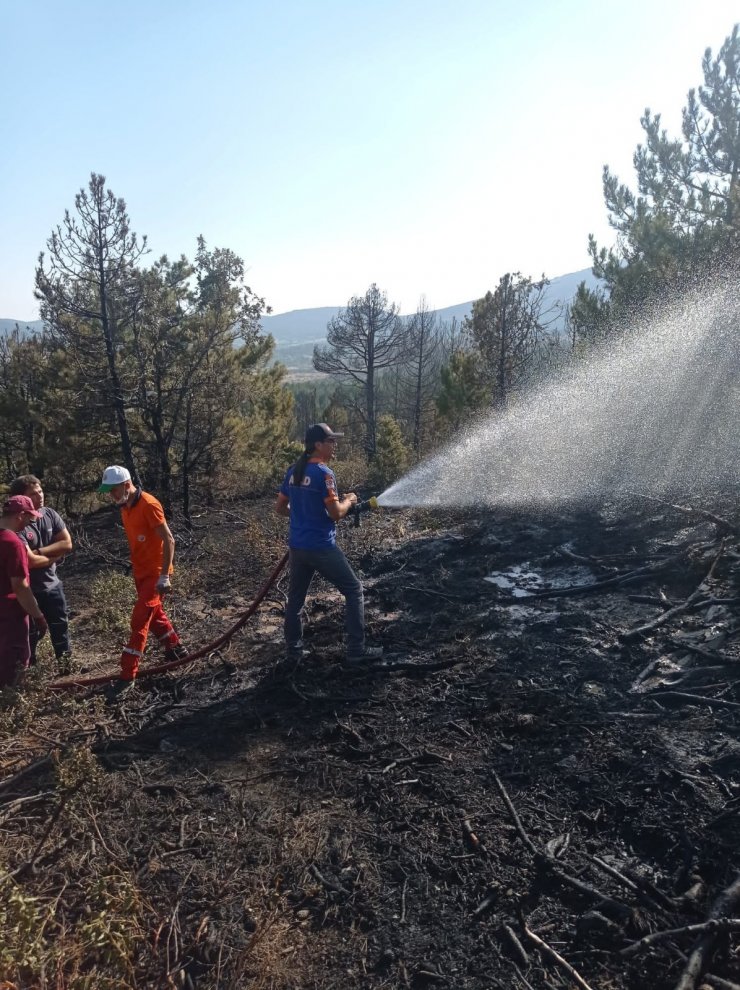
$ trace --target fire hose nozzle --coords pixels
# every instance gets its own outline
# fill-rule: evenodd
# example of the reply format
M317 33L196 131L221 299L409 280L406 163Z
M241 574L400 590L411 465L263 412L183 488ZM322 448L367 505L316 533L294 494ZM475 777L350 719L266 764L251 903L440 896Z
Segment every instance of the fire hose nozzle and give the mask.
M380 507L378 503L377 497L373 496L368 499L361 502L357 502L348 513L352 516L353 524L356 528L360 526L360 515L369 511L379 511Z

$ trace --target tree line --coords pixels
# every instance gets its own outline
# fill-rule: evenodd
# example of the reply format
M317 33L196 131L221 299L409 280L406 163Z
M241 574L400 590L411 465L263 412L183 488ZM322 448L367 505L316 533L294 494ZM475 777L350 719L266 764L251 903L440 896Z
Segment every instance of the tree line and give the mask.
M607 249L589 237L589 252L600 289L580 287L564 315L546 306L547 280L507 271L461 323L442 323L423 298L410 319L374 284L354 298L328 323L326 344L314 348L313 367L325 376L316 382L288 385L283 367L272 362L273 340L260 329L267 305L245 282L243 261L227 248L210 248L200 237L193 258L162 258L147 266L147 244L132 231L126 205L107 188L104 177L94 174L50 237L37 266L35 286L45 330L28 337L17 331L0 341L0 455L5 476L34 472L71 505L92 489L103 464L119 460L189 518L192 502L207 503L231 493L263 492L275 483L309 423L324 419L349 435L343 453L355 481L384 485L487 409L504 410L513 397L565 362L586 359L593 347L612 338L655 301L716 277L737 280L740 261L740 41L736 25L715 57L708 48L702 61L704 84L689 92L679 138L670 137L649 109L641 120L645 138L634 154L636 193L605 166L603 177L604 198L616 244ZM567 333L555 332L554 320L564 316Z
M266 305L245 283L243 261L228 249L212 249L199 237L194 257L171 261L165 256L146 266L146 239L139 240L131 228L125 202L107 189L104 176L95 174L75 198L75 207L52 232L36 268L35 285L44 331L27 337L18 330L0 342L0 449L6 478L32 470L71 504L92 489L104 464L122 462L134 477L159 491L169 507L176 496L189 519L193 491L207 504L232 489L263 488L284 462L292 415L292 396L283 388L284 369L270 364L274 341L259 328Z

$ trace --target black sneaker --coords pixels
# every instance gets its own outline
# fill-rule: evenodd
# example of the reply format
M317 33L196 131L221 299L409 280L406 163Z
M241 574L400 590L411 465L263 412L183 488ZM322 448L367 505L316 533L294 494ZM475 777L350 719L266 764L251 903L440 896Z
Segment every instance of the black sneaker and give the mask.
M135 684L135 680L124 680L120 678L106 686L104 693L108 704L118 704L128 697L134 688Z
M164 659L168 662L178 660L182 660L189 656L189 652L186 647L181 644L164 649Z
M348 653L345 659L345 663L350 666L356 666L368 663L376 662L382 659L383 655L383 647L365 647L361 653Z

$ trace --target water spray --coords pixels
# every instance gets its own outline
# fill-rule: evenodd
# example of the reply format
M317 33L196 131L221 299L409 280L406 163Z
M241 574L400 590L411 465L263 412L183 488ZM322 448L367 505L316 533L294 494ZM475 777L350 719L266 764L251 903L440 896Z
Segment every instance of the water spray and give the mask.
M601 505L614 498L631 498L634 491L674 501L676 496L737 489L740 484L740 450L736 427L740 411L740 301L735 284L719 281L644 311L614 339L582 360L571 362L512 398L507 408L467 423L452 441L384 491L378 501L383 508L415 507L521 507L573 504Z

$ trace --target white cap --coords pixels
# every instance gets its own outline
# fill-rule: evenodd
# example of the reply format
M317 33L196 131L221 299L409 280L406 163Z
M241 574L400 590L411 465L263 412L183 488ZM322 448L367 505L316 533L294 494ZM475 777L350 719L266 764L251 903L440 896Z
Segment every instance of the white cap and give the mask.
M98 492L108 492L114 487L127 481L131 481L131 475L126 467L114 465L106 468L103 474L101 484L98 489Z

